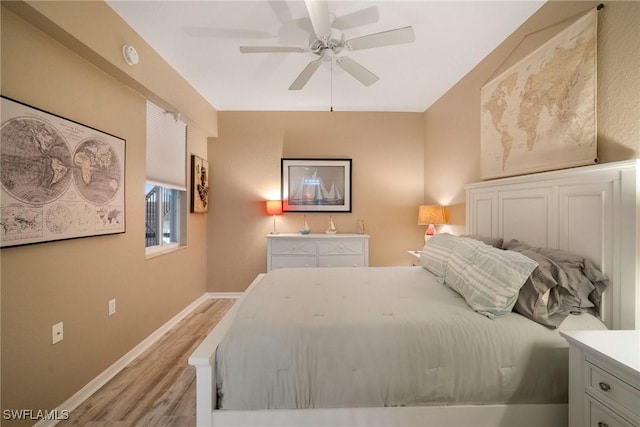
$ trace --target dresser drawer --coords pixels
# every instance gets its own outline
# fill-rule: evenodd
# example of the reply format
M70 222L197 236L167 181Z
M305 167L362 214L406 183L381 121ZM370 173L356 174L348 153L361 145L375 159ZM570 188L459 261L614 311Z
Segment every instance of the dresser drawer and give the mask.
M310 256L302 255L273 255L271 261L271 269L290 268L302 268L317 267L317 257L314 255Z
M635 427L611 411L586 395L585 396L585 407L587 411L586 418L587 422L585 425L589 427Z
M365 262L363 255L345 255L341 256L333 255L320 255L318 262L320 267L365 267Z
M586 378L585 385L587 392L601 401L607 406L616 407L621 407L635 416L633 417L640 420L640 391L620 379L601 369L597 366L587 361L586 366Z
M344 234L327 235L323 234L311 234L305 235L291 234L267 235L267 271L279 268L330 267L341 267L368 266L368 235Z
M278 254L300 254L302 255L306 254L315 256L317 252L316 242L313 240L306 241L301 239L279 239L271 242L271 253L275 255Z
M336 254L334 255L350 254L359 255L364 253L364 245L362 239L341 239L337 240L327 239L318 241L318 253L321 255L327 255Z

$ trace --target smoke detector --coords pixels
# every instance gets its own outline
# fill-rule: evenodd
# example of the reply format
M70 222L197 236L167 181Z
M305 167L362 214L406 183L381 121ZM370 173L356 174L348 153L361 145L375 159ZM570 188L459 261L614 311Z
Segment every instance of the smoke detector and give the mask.
M122 50L123 56L127 64L128 64L132 66L137 65L139 61L139 57L137 52L135 48L133 46L125 44L122 48Z

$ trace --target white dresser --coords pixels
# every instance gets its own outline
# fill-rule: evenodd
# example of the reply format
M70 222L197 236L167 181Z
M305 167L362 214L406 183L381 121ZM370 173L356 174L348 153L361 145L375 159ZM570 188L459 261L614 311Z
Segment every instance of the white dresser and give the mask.
M640 426L640 330L609 330L607 331L561 331L560 334L570 343L569 356L569 427L625 427Z
M267 271L280 268L323 267L342 267L351 266L355 267L368 266L368 244L369 236L364 234L310 234L306 235L296 234L278 234L267 236Z

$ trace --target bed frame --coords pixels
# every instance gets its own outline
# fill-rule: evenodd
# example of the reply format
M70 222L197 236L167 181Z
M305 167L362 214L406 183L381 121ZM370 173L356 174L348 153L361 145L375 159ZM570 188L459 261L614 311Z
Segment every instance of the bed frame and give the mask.
M640 159L529 175L466 185L467 233L520 240L531 245L562 249L586 256L610 278L610 286L603 296L602 320L612 329L636 329L640 327L640 319L636 302L640 296L639 235L640 178L637 173ZM433 406L378 408L350 408L236 411L216 409L215 351L236 313L241 297L189 358L189 363L196 367L197 426L398 426L424 426L457 427L473 425L486 426L567 426L567 404ZM259 275L249 287L253 287L263 275Z

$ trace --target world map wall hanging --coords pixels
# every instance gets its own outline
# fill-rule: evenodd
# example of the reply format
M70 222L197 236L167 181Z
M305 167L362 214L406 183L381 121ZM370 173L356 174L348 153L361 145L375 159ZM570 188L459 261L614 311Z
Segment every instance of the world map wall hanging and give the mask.
M594 8L529 55L486 84L481 89L481 179L488 179L597 163L596 128L596 79L597 13Z
M125 140L2 96L1 100L0 157L1 198L0 203L0 248L67 239L125 232Z

